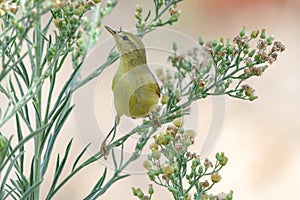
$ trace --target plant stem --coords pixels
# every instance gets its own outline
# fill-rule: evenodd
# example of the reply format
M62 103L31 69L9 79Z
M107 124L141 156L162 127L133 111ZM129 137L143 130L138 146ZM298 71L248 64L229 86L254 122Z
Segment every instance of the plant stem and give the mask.
M105 63L104 63L92 73L90 74L82 80L80 82L76 83L73 89L73 91L77 90L79 88L84 85L91 80L99 76L105 68L109 66L115 62L119 57L119 55L117 54L110 53L110 56L109 54L108 58Z
M41 17L38 17L36 23L36 27L34 31L35 43L36 43L35 50L36 58L35 69L36 67L34 77L40 77L42 73L41 60L42 47L41 42L41 32L40 34L41 26ZM39 182L40 182L41 178L41 172L40 168L41 164L41 152L40 148L41 146L42 134L37 134L34 139L35 141L35 151L33 177L33 181L32 185L34 185ZM41 118L41 106L42 88L39 88L35 98L33 99L34 101L36 112L36 129L39 129L41 125L40 123L41 121L40 116ZM33 199L35 200L39 200L40 188L38 185L34 190L33 195Z

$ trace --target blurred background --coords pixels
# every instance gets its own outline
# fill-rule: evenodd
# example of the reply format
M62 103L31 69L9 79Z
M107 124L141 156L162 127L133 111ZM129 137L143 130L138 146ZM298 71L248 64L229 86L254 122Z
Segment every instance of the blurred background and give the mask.
M300 61L298 57L300 53L299 47L300 31L300 0L186 0L178 5L181 12L180 21L170 28L188 35L196 41L201 33L205 39L209 40L216 36L227 38L233 38L239 31L242 26L246 26L246 30L250 31L256 28L266 28L268 34L274 34L277 40L281 41L286 45L287 49L267 71L262 77L253 79L249 82L255 89L259 99L253 102L247 102L226 97L226 110L221 137L209 156L213 158L216 152L223 151L229 157L229 161L225 168L221 171L222 181L216 185L212 191L216 193L223 191L234 190L234 199L253 200L265 200L296 199L300 183L300 124L298 119L300 112L300 92L299 85ZM96 178L102 174L104 166L99 163L84 170L57 194L56 199L82 199L96 182ZM135 5L138 1L144 6L144 10L152 6L151 1L122 0L117 7L106 20L105 23L113 27L122 27L126 30L134 28L135 19L134 18ZM149 181L145 174L134 174L134 175L113 185L101 199L107 200L114 199L134 199L130 188L134 186L143 188L146 192ZM57 152L63 152L66 144L70 137L74 137L74 145L78 145L72 151L74 158L83 147L76 128L76 121L73 115L64 128L57 146ZM154 199L172 199L169 193L163 189L155 186ZM108 33L103 33L103 40L109 37ZM47 175L52 178L51 170ZM78 92L84 92L84 87Z

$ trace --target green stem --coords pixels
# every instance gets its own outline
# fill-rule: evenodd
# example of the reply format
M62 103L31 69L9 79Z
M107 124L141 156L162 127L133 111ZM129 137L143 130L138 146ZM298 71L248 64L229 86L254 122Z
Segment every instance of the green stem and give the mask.
M39 77L27 91L25 95L16 103L11 111L4 115L0 122L0 128L13 116L30 100L36 95L35 89L38 90L40 89L42 83L46 76L44 75L40 77Z
M35 50L36 57L35 70L35 77L39 77L42 75L41 60L42 47L41 42L41 32L40 34L41 26L41 17L38 17L36 23L36 27L34 31L35 43L36 43ZM35 155L34 160L33 181L32 185L34 185L39 182L40 182L41 178L41 150L40 150L42 139L42 134L37 134L34 139L35 149L34 147ZM41 121L40 116L41 118L41 106L42 88L39 88L39 89L36 95L36 98L34 98L34 102L36 110L36 129L39 129L41 125L40 123ZM39 200L40 188L38 185L34 190L33 195L33 199L35 200Z
M170 6L178 3L184 0L177 0L169 2L168 6L167 4L166 7L161 11L162 12L157 15L156 16L152 21L154 22L155 21L161 18L164 13L168 10Z
M179 185L177 186L181 187L178 189L180 189L180 193L182 193L179 195L183 195L184 193L182 180L184 177L182 171L182 160L180 157L178 164L179 168L178 172L179 170L178 176L179 174Z
M246 68L246 66L236 69L232 72L226 76L223 77L216 82L215 82L204 90L203 93L203 94L208 93L208 91L214 87L219 83L229 78L230 78L235 74L240 71ZM220 95L222 95L221 93Z
M119 57L119 55L117 54L111 53L108 57L108 58L104 64L103 64L97 69L92 73L90 74L85 78L79 82L75 84L74 88L73 89L74 91L81 87L91 80L99 76L105 68L109 66L115 62Z
M137 158L135 154L135 151L130 158L124 163L125 164L121 166L117 169L115 169L115 171L113 175L109 180L101 189L96 195L98 197L105 193L110 186L116 181L117 181L120 175L120 173L122 173L125 168L132 162L136 160ZM89 198L85 198L85 200L87 199L91 199Z

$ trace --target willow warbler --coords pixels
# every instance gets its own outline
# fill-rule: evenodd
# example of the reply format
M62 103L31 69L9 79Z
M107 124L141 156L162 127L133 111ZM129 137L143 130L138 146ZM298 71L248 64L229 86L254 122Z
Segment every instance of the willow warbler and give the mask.
M104 27L113 35L120 56L120 64L113 78L112 87L114 98L114 105L117 113L116 120L117 125L121 116L125 115L132 118L141 118L147 116L157 105L160 94L159 87L155 78L149 69L147 64L145 48L141 40L136 36L134 34L123 31L117 32L107 26Z
M119 66L113 78L112 87L114 98L114 104L116 111L115 125L102 143L101 150L103 152L104 158L107 158L108 152L106 145L106 141L112 132L116 130L116 126L119 124L120 118L123 115L133 118L142 118L150 114L150 113L157 105L160 95L160 90L155 78L149 69L147 64L145 48L143 42L137 37L134 34L123 31L117 32L106 25L105 27L114 38L120 57L120 61Z

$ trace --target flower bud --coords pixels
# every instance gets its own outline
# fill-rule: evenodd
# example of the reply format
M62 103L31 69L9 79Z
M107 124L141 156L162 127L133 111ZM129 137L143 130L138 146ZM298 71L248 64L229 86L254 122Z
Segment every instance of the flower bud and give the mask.
M201 34L198 40L199 45L202 46L204 45L204 40L202 36Z
M251 95L253 96L249 96L249 100L252 101L256 100L258 97L259 96L255 96Z
M82 15L85 9L85 6L84 5L80 5L76 10L76 14L78 15Z
M108 0L107 3L107 7L111 7L113 5L112 1Z
M155 173L153 171L149 171L148 174L150 180L153 181L155 180Z
M245 68L244 70L244 74L249 75L250 75L250 71L249 68Z
M173 44L172 48L175 52L177 49L177 45L174 41Z
M236 92L236 96L240 97L243 96L243 90L239 90Z
M144 194L140 188L137 188L136 191L136 196L140 198L143 198L144 196Z
M263 72L268 68L268 65L263 65L265 66L259 67L261 68Z
M181 127L183 123L183 121L182 117L181 117L174 119L172 123L177 127Z
M219 172L216 172L211 175L211 179L213 183L217 183L220 182L221 178L221 176L217 173Z
M202 174L204 170L203 171L203 166L199 166L198 171L199 174Z
M266 30L267 29L262 29L262 31L260 37L261 39L265 39L266 37L266 32L265 34Z
M62 7L62 2L60 0L56 0L52 2L54 2L54 6L57 10L58 9Z
M137 4L135 10L140 13L144 10L143 9L141 5L139 4Z
M270 36L265 40L267 41L267 45L271 45L274 39L274 36Z
M152 143L152 145L151 143L149 148L153 151L158 150L158 145L156 143Z
M148 192L151 196L154 192L153 185L151 184L149 184Z
M155 166L154 165L155 170L154 168L154 175L156 176L160 175L161 171L161 169L159 167Z
M61 23L61 19L57 18L55 20L54 18L54 23L57 28L59 28Z
M224 44L223 43L219 43L216 47L215 50L216 54L218 52L223 48Z
M137 192L136 188L133 187L131 188L134 196L137 196Z
M258 36L259 32L259 30L255 29L257 30L253 30L251 34L251 38L256 38Z
M200 184L200 186L205 188L209 186L209 182L206 180L203 182L198 183Z
M152 151L152 156L155 160L159 160L161 156L161 152L159 151Z
M255 49L251 50L248 54L250 58L251 57L255 54L256 50Z
M194 159L192 162L192 168L194 168L200 164L200 159Z
M157 139L158 140L156 140L158 145L165 145L166 143L166 142L165 138L163 134L160 134Z
M183 147L183 144L181 143L176 143L175 146L174 146L177 151L182 151Z
M230 194L229 192L226 196L226 200L232 200L233 198L233 191L231 189Z
M214 48L217 44L218 43L216 38L214 38L211 43L211 44Z
M143 198L143 200L150 200L150 197L147 195L146 194Z
M252 68L254 64L250 59L247 63L246 61L246 66L251 68L251 66ZM245 71L247 69L246 67Z
M183 132L185 131L183 127L179 127L178 132L181 134L185 133Z
M151 168L151 163L147 160L146 159L143 163L143 167L148 170L152 169Z
M228 159L224 154L224 152L222 152L218 160L219 160L221 166L225 166L227 164L228 160Z
M137 20L141 21L142 19L142 15L138 12L136 12L135 15L134 15Z
M242 38L245 34L245 26L243 26L239 33L239 34Z
M194 139L196 136L196 132L192 130L188 130L185 132L185 136L190 139Z
M169 177L169 176L173 175L174 171L174 167L169 165L167 165L167 166L163 168L163 171L165 175Z

